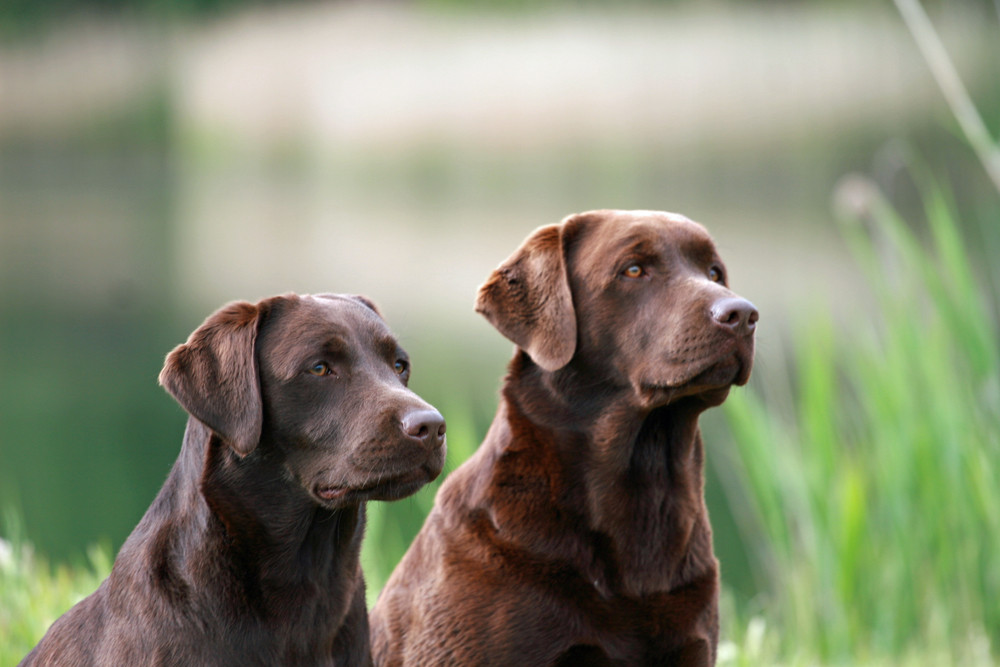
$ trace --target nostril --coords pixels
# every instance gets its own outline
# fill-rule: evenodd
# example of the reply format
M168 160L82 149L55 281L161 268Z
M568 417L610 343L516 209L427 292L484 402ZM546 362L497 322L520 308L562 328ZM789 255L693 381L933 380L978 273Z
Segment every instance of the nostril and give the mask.
M712 305L711 310L712 317L720 324L737 332L751 332L759 318L759 314L755 307L747 300L736 297L732 297L719 300Z
M401 420L401 428L407 436L422 441L427 444L433 444L439 441L444 434L445 428L445 422L439 412L433 409L424 409L422 410L415 410L403 416Z

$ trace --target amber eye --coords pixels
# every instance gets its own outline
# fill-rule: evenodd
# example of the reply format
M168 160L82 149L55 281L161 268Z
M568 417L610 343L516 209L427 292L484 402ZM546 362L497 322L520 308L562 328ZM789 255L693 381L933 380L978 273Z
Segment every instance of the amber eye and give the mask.
M394 367L395 370L398 375L403 375L409 368L409 363L402 359L400 359L395 362Z
M308 372L316 376L324 376L330 373L330 369L328 365L324 362L318 362L308 369Z
M710 267L708 274L709 279L713 282L721 283L723 278L721 270L716 267Z
M633 279L642 277L645 273L643 267L637 264L631 265L622 272L622 275L629 278L633 278Z

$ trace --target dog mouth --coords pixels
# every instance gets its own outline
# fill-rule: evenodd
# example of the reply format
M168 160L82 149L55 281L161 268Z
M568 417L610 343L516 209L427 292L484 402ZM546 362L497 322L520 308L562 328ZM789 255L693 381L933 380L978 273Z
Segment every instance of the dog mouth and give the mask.
M395 500L411 495L437 476L438 472L422 466L400 474L383 476L376 480L359 486L350 484L338 485L327 485L319 484L314 487L313 494L325 504L347 505L368 500Z
M641 390L648 402L660 404L665 401L669 403L682 397L703 395L712 403L721 402L726 396L732 385L742 386L748 382L752 367L752 353L738 345L699 363L690 364L687 368L679 369L671 376L641 384Z
M749 369L739 358L737 354L715 362L697 374L685 383L693 389L704 388L709 391L735 385L744 385L749 378Z

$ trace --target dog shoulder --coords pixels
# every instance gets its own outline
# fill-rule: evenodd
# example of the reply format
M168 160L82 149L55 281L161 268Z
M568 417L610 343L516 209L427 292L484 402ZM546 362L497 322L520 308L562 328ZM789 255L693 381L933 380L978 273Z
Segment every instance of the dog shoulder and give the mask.
M83 667L96 664L94 652L100 638L104 633L108 613L106 600L107 590L106 581L93 593L78 603L54 622L38 644L20 663L20 667L38 665L61 664Z

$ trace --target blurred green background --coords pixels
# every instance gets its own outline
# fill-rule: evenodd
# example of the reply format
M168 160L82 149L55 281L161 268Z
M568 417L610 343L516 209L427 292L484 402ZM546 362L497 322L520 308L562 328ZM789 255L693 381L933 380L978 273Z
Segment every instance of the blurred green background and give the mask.
M535 227L590 208L664 209L684 213L710 228L729 266L733 288L761 309L757 364L751 384L703 419L709 458L707 490L725 587L724 664L995 664L1000 642L1000 390L997 313L1000 296L1000 205L997 191L966 142L893 2L662 2L292 2L122 0L0 3L0 481L1 535L18 547L0 549L0 635L13 636L13 663L57 614L88 591L151 501L179 450L185 414L155 383L164 356L221 303L289 291L362 293L374 298L414 359L413 388L441 409L450 424L448 473L475 449L492 417L510 344L471 311L476 286ZM1000 2L926 2L932 21L993 136L1000 127ZM411 499L372 507L364 561L372 600L421 523L434 497L431 487Z

